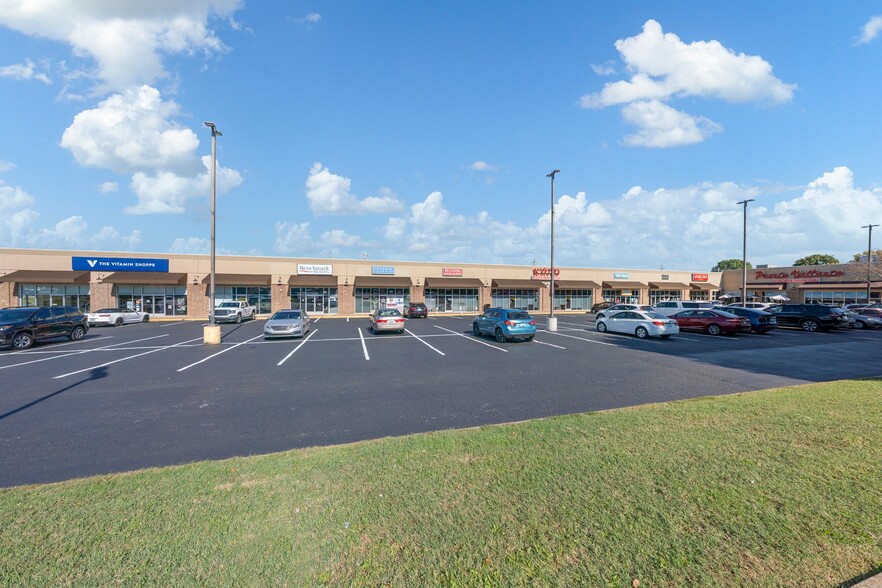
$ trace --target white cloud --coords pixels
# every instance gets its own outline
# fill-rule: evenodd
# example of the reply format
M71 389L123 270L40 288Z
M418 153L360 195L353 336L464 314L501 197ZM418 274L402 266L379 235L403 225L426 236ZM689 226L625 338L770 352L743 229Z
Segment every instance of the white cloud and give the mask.
M320 240L321 246L344 247L351 247L356 246L363 247L371 244L357 236L348 234L345 230L334 229L322 233Z
M6 66L0 66L0 77L6 77L18 80L36 80L48 85L52 83L48 76L44 73L37 71L37 67L31 59L26 59L23 64L17 64Z
M386 240L394 242L399 240L403 235L407 224L405 219L394 217L390 217L388 221L381 231Z
M617 71L616 64L613 60L609 60L601 64L591 64L591 69L598 75L605 76L609 76L614 75Z
M32 226L40 216L34 209L35 200L31 196L19 188L10 186L0 180L0 242L6 246L19 246L31 230Z
M167 75L161 62L164 54L197 53L210 54L225 51L225 47L208 25L211 18L230 16L243 5L241 0L191 0L147 2L124 0L109 2L36 2L32 0L3 0L0 4L0 24L28 35L43 37L69 44L75 57L92 57L97 67L96 75L105 90L120 90L135 84L151 83Z
M12 170L16 167L14 163L4 161L0 161L0 173Z
M879 34L882 29L882 16L874 16L862 27L860 39L858 41L859 44L864 44L873 41Z
M381 196L373 196L360 200L350 192L351 180L347 178L332 173L319 162L315 162L310 170L306 183L307 190L306 195L311 209L316 215L337 214L361 214L394 212L403 208L402 204L388 188L381 189Z
M314 245L309 232L309 222L299 223L279 222L275 224L276 234L276 240L274 246L275 251L282 254L304 254L312 249Z
M497 166L493 165L481 160L477 160L468 166L470 170L476 171L487 172L492 171L496 171Z
M119 187L118 183L113 181L106 181L101 184L99 188L102 193L112 193L118 191Z
M210 253L210 239L195 237L189 237L187 238L176 238L169 249L169 253L186 254L205 254Z
M319 22L321 19L321 15L317 13L311 13L301 18L296 18L290 19L294 22L300 24L313 24Z
M761 57L736 53L716 41L698 41L685 44L673 33L664 33L659 22L648 20L639 35L616 41L615 45L632 78L605 84L600 93L582 95L579 103L585 108L601 108L614 105L626 105L623 113L626 120L642 129L625 142L630 145L665 147L698 142L721 130L720 126L701 116L688 115L663 104L674 99L693 96L719 99L729 102L759 102L777 104L791 101L796 85L785 83L773 75L771 65Z

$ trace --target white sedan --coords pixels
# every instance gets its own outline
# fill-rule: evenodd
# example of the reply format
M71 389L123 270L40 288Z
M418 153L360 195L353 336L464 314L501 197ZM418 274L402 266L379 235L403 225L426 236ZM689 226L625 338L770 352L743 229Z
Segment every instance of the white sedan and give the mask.
M97 326L101 325L108 326L120 326L124 324L147 322L151 316L147 313L124 308L108 308L93 312L87 313L87 319L90 326Z
M618 312L627 310L653 312L655 308L649 305L645 305L621 303L609 307L598 312L595 318L598 319L608 317Z
M666 339L680 331L677 321L661 314L645 311L632 310L618 312L610 316L604 317L596 320L596 329L600 332L614 332L632 334L642 339L652 336L656 336Z

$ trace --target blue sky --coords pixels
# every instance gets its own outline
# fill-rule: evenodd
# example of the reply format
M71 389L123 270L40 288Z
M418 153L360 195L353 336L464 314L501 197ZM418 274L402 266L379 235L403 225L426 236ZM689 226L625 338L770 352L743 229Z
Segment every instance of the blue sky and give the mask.
M882 80L882 4L875 2L820 3L747 1L727 6L707 2L511 3L439 2L251 2L238 0L68 1L0 0L0 247L206 253L209 247L210 133L202 121L214 121L223 134L218 140L218 252L225 254L548 265L549 253L550 170L560 169L555 186L555 265L708 270L717 260L741 256L742 208L735 203L748 197L748 259L754 264L787 265L809 253L830 253L845 261L866 246L868 223L882 223Z

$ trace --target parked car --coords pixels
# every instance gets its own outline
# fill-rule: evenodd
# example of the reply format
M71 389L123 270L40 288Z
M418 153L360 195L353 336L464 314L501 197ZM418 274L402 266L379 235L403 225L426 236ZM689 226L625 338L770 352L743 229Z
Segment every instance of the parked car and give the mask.
M96 326L100 325L109 326L119 326L132 323L148 322L150 318L150 314L131 309L121 308L107 308L85 314L90 326Z
M404 318L428 318L428 311L427 306L423 303L414 303L404 304L403 313Z
M851 310L867 308L882 308L882 304L878 303L858 303L846 304L843 308L846 310Z
M598 318L596 322L596 329L600 332L614 332L632 334L641 339L652 336L657 336L665 339L680 332L679 326L675 320L660 314L649 311L639 310L627 310L618 312L606 317Z
M81 340L88 331L89 325L86 317L77 307L65 306L53 306L51 307L29 307L11 308L0 310L0 347L11 347L18 350L30 348L37 341L66 337L73 341Z
M511 339L522 339L528 341L532 340L536 333L536 322L526 310L506 308L490 308L473 320L473 335L480 336L485 334L494 336L497 342L502 343Z
M595 318L597 319L610 316L618 312L628 310L632 310L648 312L654 312L654 307L649 305L627 304L616 304L598 312Z
M405 319L399 310L387 308L379 308L370 315L370 330L375 334L382 332L392 332L403 333L405 326Z
M882 309L876 308L860 308L854 310L855 314L855 324L852 326L859 329L868 328L877 328L882 327Z
M594 314L598 312L616 304L615 302L607 301L603 301L593 304L588 314Z
M276 311L265 323L263 330L264 339L268 339L282 337L304 336L310 329L310 318L306 312L298 309Z
M725 311L734 315L746 318L751 322L751 331L761 334L767 333L769 331L777 328L777 320L774 315L761 309L732 306L728 306Z
M681 331L694 331L705 332L712 335L743 333L751 332L751 322L746 318L738 316L726 311L701 309L682 311L671 316L678 324Z
M778 326L798 327L807 332L825 331L848 326L849 320L844 310L838 307L818 304L787 304L773 306L766 310L776 316Z
M668 316L671 316L684 310L690 310L705 309L710 310L714 309L714 304L709 301L689 301L674 300L670 301L662 301L655 304L655 312Z
M747 302L743 303L735 303L729 304L722 310L725 310L731 307L746 308L751 308L755 309L764 310L768 308L773 305L771 303L753 302Z

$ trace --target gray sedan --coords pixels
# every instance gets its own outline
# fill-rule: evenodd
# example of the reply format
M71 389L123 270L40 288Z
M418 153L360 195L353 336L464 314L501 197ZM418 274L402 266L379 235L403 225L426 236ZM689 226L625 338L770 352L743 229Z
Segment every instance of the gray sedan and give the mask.
M264 339L268 339L280 337L285 337L304 336L310 329L310 318L303 310L282 310L275 313L267 320L264 326Z
M396 332L400 334L404 332L406 320L398 309L377 309L370 315L370 330L375 334L382 332Z

